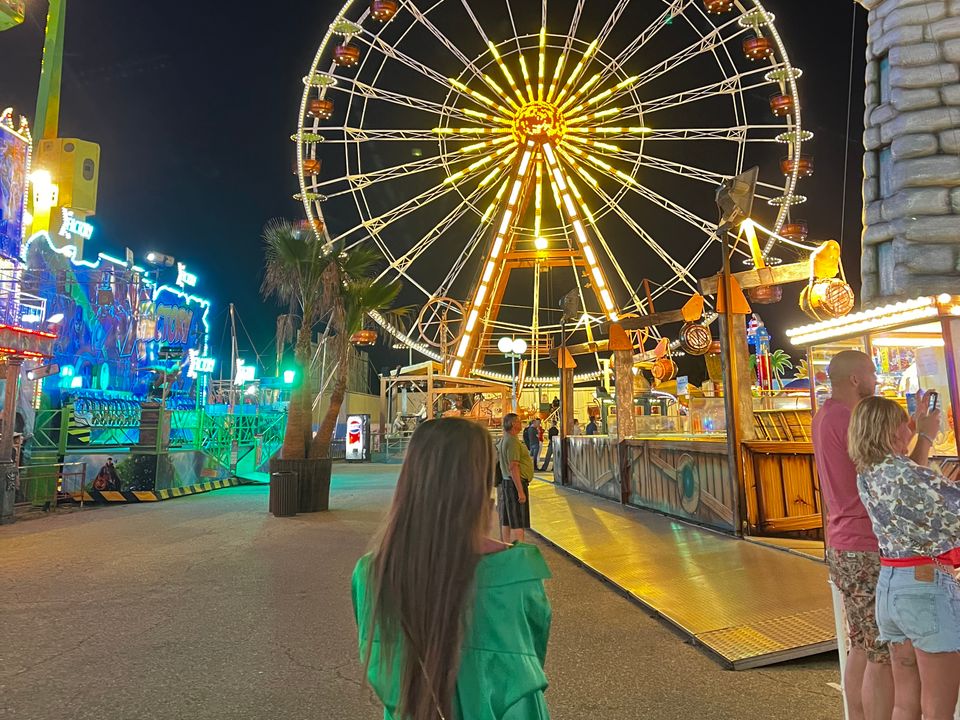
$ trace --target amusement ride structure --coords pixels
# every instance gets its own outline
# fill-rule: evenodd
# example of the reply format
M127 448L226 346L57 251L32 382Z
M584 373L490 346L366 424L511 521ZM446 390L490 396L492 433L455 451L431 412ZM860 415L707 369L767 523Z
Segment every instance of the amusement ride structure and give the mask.
M539 371L562 327L555 299L575 289L582 311L575 331L591 340L599 325L653 312L654 300L670 306L670 297L697 294L697 279L716 273L721 239L712 200L716 186L755 164L761 169L756 187L758 215L769 228L761 257L774 265L771 253L809 255L806 226L790 215L805 198L797 193L798 180L813 173L813 160L801 151L811 134L802 129L797 67L792 66L772 16L758 0L609 1L603 13L595 1L585 13L585 0L481 3L373 0L346 3L328 29L307 77L296 135L301 199L309 219L347 247L373 242L387 259L384 274L402 279L410 302L423 309L412 330L381 323L398 341L441 363L449 376L506 380L508 376L491 368L500 335L528 341L532 385L557 382ZM734 252L755 263L758 253L733 239ZM717 316L706 308L704 324Z

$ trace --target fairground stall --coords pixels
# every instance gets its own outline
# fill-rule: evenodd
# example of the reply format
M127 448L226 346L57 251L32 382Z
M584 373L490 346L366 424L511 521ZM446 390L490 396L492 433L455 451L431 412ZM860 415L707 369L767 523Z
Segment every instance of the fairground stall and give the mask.
M793 344L806 350L811 405L816 409L829 395L829 382L826 369L832 357L842 350L859 350L872 356L877 373L879 394L897 401L911 414L915 408L916 397L919 390L936 390L939 394L943 422L933 444L932 455L950 477L958 478L956 429L960 414L960 395L957 372L960 363L960 295L942 294L937 296L921 297L875 308L841 318L796 328L786 332Z

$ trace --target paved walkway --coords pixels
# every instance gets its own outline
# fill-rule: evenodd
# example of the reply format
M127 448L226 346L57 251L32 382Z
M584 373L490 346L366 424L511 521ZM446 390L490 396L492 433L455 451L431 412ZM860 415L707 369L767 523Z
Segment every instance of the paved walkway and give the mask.
M315 720L372 720L383 715L361 682L348 583L354 562L366 550L389 502L398 466L337 466L330 512L281 520L266 514L267 488L243 487L147 505L111 506L23 522L0 529L0 718L31 720ZM727 672L658 621L549 547L543 549L555 577L547 584L555 613L547 670L552 683L547 697L554 719L651 720L832 720L841 718L835 655L742 672Z
M740 669L836 650L835 620L825 565L808 557L735 538L550 483L534 482L531 486L533 529L542 537L655 612L728 665Z

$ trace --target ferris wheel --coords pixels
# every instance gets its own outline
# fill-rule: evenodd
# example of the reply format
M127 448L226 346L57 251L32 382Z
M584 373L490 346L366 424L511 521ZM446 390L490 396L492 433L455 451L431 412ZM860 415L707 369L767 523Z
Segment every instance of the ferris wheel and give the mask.
M812 135L802 129L798 78L771 14L756 0L590 0L497 0L360 0L347 2L329 26L307 76L296 135L300 198L314 228L325 222L330 238L350 248L373 242L387 260L383 276L402 280L409 303L423 307L428 320L407 331L376 318L399 341L445 364L450 375L497 375L490 370L499 336L524 337L531 350L534 380L562 323L556 300L576 290L583 313L576 330L591 337L595 325L653 311L652 303L694 293L698 278L716 272L720 254L713 190L722 182L755 165L760 168L754 213L774 232L763 251L769 259L777 237L805 241L807 227L790 215L804 200L797 183L813 172L813 160L801 150ZM736 251L749 258L749 248L736 244Z

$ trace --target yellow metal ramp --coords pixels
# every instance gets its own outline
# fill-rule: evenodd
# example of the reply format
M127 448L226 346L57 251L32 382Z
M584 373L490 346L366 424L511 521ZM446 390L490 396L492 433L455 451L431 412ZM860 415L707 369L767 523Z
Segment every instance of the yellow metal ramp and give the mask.
M618 503L537 480L530 487L533 532L667 621L732 669L748 669L837 649L831 594L825 565L815 560L689 525L655 513L622 506Z

